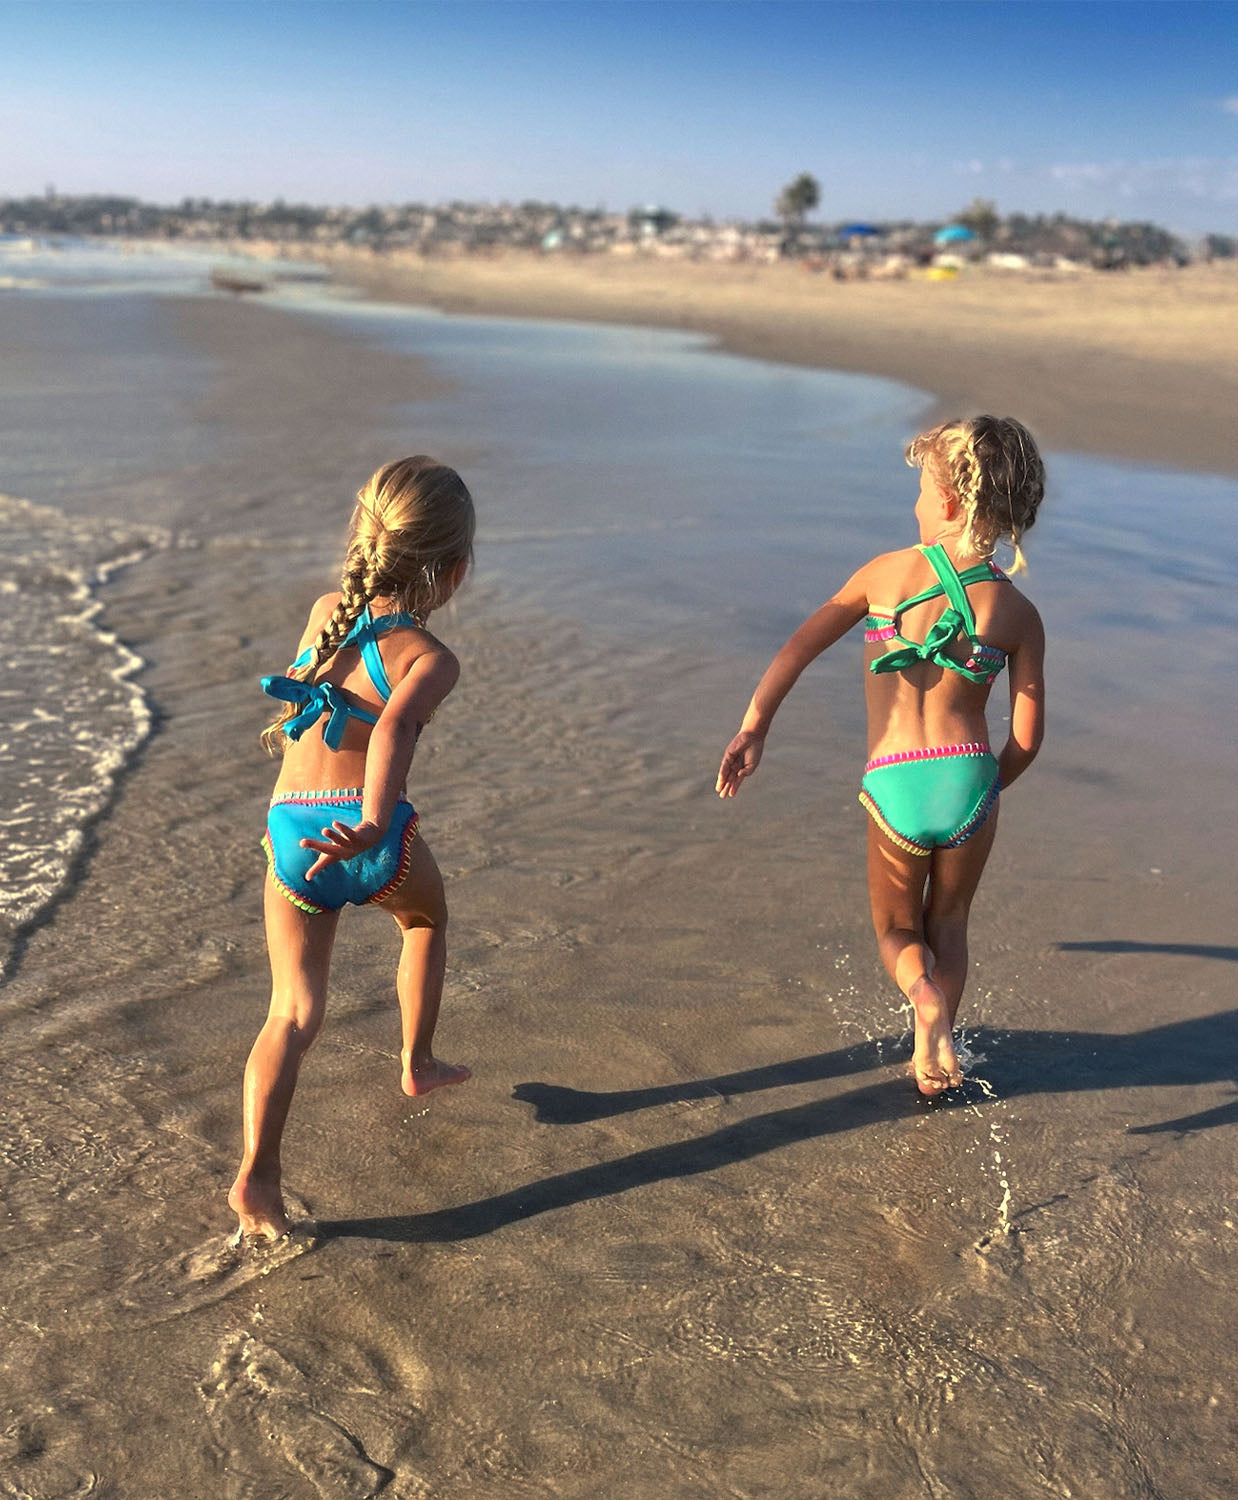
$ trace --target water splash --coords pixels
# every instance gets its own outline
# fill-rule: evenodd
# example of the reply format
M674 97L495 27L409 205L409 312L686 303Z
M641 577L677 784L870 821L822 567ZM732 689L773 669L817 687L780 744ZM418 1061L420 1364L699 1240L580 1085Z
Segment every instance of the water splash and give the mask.
M1013 1229L1010 1212L1013 1197L1006 1164L1003 1157L1005 1138L996 1121L991 1114L986 1117L989 1142L992 1148L992 1169L997 1179L997 1185L1001 1190L1001 1197L997 1209L995 1230L985 1238L985 1244L996 1235L1009 1238ZM974 1074L970 1074L971 1081L980 1089L985 1100L991 1104L1001 1106L1003 1102L989 1081ZM980 1113L977 1104L969 1103L968 1107L979 1117Z

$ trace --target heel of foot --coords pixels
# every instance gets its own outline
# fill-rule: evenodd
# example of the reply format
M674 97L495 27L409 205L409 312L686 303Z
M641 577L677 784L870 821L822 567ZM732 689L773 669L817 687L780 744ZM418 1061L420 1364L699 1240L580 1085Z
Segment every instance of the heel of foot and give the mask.
M439 1088L463 1083L472 1077L470 1069L463 1065L454 1065L433 1059L422 1067L412 1067L408 1053L402 1053L402 1075L401 1084L403 1092L410 1097L418 1097Z
M913 1069L918 1090L931 1098L961 1084L962 1076L954 1047L945 996L929 975L924 974L907 991L916 1018Z

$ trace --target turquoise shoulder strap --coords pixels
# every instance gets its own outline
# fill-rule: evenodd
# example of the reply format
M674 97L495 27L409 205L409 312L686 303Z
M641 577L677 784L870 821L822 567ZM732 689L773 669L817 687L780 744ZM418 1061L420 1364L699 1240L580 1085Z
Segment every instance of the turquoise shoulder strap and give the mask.
M384 702L391 697L391 687L385 671L377 641L377 632L367 603L359 620L341 644L341 648L348 646L358 646L365 667L377 692Z
M373 620L368 603L356 623L339 647L357 646L367 671L375 688L384 702L390 698L392 690L378 646L377 636L398 627L423 628L421 618L407 612L397 612ZM294 661L288 670L294 672L307 665L313 656L312 644Z
M384 702L390 699L392 690L382 659L377 637L388 631L399 627L421 628L423 623L417 616L403 611L386 615L374 620L367 604L359 621L343 642L341 646L356 645L359 649L363 662L375 688Z
M964 631L971 639L975 634L975 618L961 578L942 544L933 544L924 549L924 555L938 578L949 604L959 617Z
M937 551L960 584L964 586L983 581L1009 581L1004 574L997 570L988 562L975 565L961 573L954 570L948 556L939 543L920 549L929 561L939 579L943 576L931 557L930 552ZM941 581L902 602L894 613L900 614L917 605L948 592Z

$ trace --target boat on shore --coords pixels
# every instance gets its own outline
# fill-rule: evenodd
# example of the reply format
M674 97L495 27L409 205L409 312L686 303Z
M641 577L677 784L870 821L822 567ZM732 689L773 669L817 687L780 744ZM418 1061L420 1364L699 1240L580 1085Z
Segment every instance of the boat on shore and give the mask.
M269 283L260 279L224 270L216 269L211 272L209 278L211 286L216 290L228 292L235 295L263 293L269 289Z

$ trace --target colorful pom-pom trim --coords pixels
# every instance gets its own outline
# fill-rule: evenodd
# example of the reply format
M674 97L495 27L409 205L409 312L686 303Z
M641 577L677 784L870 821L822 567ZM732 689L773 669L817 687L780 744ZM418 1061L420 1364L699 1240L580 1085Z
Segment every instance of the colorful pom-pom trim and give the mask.
M864 767L865 774L880 767L911 761L935 759L959 756L975 756L991 753L989 745L981 742L968 742L947 746L916 749L897 752L870 760Z

